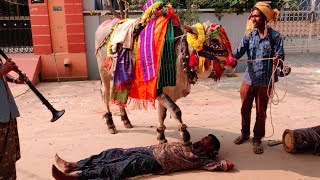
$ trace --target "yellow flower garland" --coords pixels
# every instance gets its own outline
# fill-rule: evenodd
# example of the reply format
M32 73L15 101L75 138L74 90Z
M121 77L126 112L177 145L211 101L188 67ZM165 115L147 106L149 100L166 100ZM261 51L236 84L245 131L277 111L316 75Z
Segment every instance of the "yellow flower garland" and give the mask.
M141 19L141 23L142 21L143 23L149 18L151 13L155 13L156 9L161 5L164 3L162 2L156 2L154 3L149 7L148 8L143 15Z
M189 45L193 47L194 50L198 51L202 50L202 47L204 42L206 38L205 35L205 31L203 25L200 23L196 23L198 24L194 24L192 27L196 28L196 29L198 33L199 34L195 34L187 33L187 41Z

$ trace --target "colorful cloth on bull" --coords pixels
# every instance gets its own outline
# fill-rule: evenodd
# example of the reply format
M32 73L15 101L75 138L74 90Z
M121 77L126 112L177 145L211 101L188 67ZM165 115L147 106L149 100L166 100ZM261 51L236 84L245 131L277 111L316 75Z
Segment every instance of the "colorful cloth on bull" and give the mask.
M175 15L174 10L170 5L164 5L164 3L160 3L162 9L154 9L158 3L148 8L149 15L145 16L147 25L140 33L137 44L133 49L134 52L123 50L125 42L127 42L128 34L132 34L132 25L137 23L139 20L120 20L120 22L114 25L109 36L107 51L107 58L105 62L105 66L109 70L114 71L114 85L111 94L111 98L113 102L124 107L126 106L128 95L129 94L135 105L147 105L150 101L153 107L157 91L167 86L175 86L176 82L176 67L174 51L174 34L173 25L179 24L178 17ZM135 61L131 62L131 54L135 55Z
M114 73L114 79L113 83L114 83L112 90L111 95L112 102L120 106L124 107L127 103L127 101L131 85L132 79L132 73L133 65L131 55L131 50L129 49L122 49L122 51L119 51L118 54L116 65Z
M114 25L113 29L109 43L108 49L111 48L111 51L107 58L108 62L108 67L110 71L110 69L114 72L114 76L113 83L114 83L111 94L111 98L112 102L120 106L124 107L126 106L129 93L131 85L132 75L132 70L133 64L131 55L131 51L133 42L133 34L134 26L140 21L137 19L124 19L126 20L121 20L118 24Z
M117 27L114 31L114 34L112 39L110 42L112 47L112 51L113 53L116 52L118 43L119 44L122 44L122 48L125 48L132 49L133 39L133 33L135 25L139 22L139 19L125 19L120 22Z
M175 86L176 84L176 61L174 51L174 29L173 24L171 19L168 24L165 39L164 49L163 47L160 65L159 75L157 87L158 90L162 90L163 87L170 86Z
M113 35L114 29L115 29L117 25L120 20L121 19L116 18L114 19L108 20L108 21L103 23L104 27L108 27L107 31L104 31L107 35L103 41L102 43L107 43L107 56L104 64L104 68L105 66L109 72L110 68L111 70L113 65L113 60L110 55L111 53L111 48L112 50L111 42L110 44Z
M140 36L135 50L136 52L134 75L133 85L130 91L130 97L133 99L138 100L137 102L144 104L145 103L150 102L154 105L156 94L158 78L159 67L165 40L165 37L169 20L169 18L161 16L157 19L155 23L154 32L155 36L150 38L153 38L155 48L154 55L153 69L155 70L155 76L150 79L151 80L146 81L144 80L146 70L144 70L142 64L143 64L143 60L140 53L140 49L145 47L139 46L143 40Z
M143 72L143 75L144 81L148 81L156 75L155 72L155 59L156 61L155 52L155 43L154 39L155 35L154 32L156 21L154 21L150 23L141 31L140 36L140 48L141 68Z

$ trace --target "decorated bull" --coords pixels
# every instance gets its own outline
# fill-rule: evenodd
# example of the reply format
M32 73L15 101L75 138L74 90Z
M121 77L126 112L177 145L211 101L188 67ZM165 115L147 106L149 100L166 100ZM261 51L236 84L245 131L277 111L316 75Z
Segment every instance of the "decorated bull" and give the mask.
M167 142L164 133L166 128L164 122L166 116L166 112L169 111L174 119L176 119L183 143L190 144L190 135L187 130L187 126L182 122L182 112L175 102L179 98L187 96L190 91L190 84L194 84L200 74L205 74L205 78L211 73L213 68L215 73L213 78L218 81L225 68L235 68L236 62L232 55L230 42L225 32L223 27L217 24L203 23L198 23L192 26L182 26L171 5L160 2L156 2L146 8L145 12L141 18L137 19L110 19L101 24L96 31L95 38L96 56L102 84L101 89L102 97L107 108L107 112L103 116L111 134L117 133L109 106L110 102L119 105L121 118L126 128L132 128L132 125L127 115L125 108L129 101L129 104L139 108L148 108L149 105L155 107L155 100L158 100L158 115L157 138L161 144ZM182 28L189 33L184 34Z

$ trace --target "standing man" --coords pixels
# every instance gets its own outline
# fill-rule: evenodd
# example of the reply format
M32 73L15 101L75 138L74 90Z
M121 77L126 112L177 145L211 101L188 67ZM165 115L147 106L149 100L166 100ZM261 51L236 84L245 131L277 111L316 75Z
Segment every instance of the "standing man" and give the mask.
M248 140L250 136L250 129L251 113L253 102L255 99L256 109L256 120L253 131L253 153L260 154L264 152L261 140L265 135L265 123L267 115L267 108L272 86L268 87L273 73L273 66L278 64L279 59L284 59L283 40L282 35L278 32L267 26L267 23L271 21L277 22L279 11L270 7L270 5L263 2L258 2L252 10L247 22L246 33L237 49L233 53L235 58L239 59L246 53L247 53L249 60L247 64L247 68L244 75L244 79L240 89L242 104L241 110L242 122L241 136L235 139L234 143L239 145ZM275 82L279 79L275 72L274 77ZM271 60L263 60L261 59L272 58Z
M7 62L3 64L0 60L0 180L11 180L16 179L16 161L20 159L20 151L18 131L16 118L20 116L19 112L11 92L7 83L8 82L12 82L17 84L24 83L21 79L15 78L8 74L11 71L17 69L16 63L12 62Z

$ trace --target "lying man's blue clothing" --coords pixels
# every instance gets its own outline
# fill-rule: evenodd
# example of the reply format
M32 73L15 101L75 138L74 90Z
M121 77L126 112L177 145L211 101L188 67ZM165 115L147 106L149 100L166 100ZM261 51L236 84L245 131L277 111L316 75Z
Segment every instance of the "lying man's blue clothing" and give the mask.
M77 165L82 172L78 173L77 175L79 179L110 179L114 180L126 178L144 174L157 174L163 172L161 165L157 162L152 153L153 149L152 147L135 147L137 148L124 149L120 148L110 149L102 152L98 155L92 156L89 158L79 161Z

